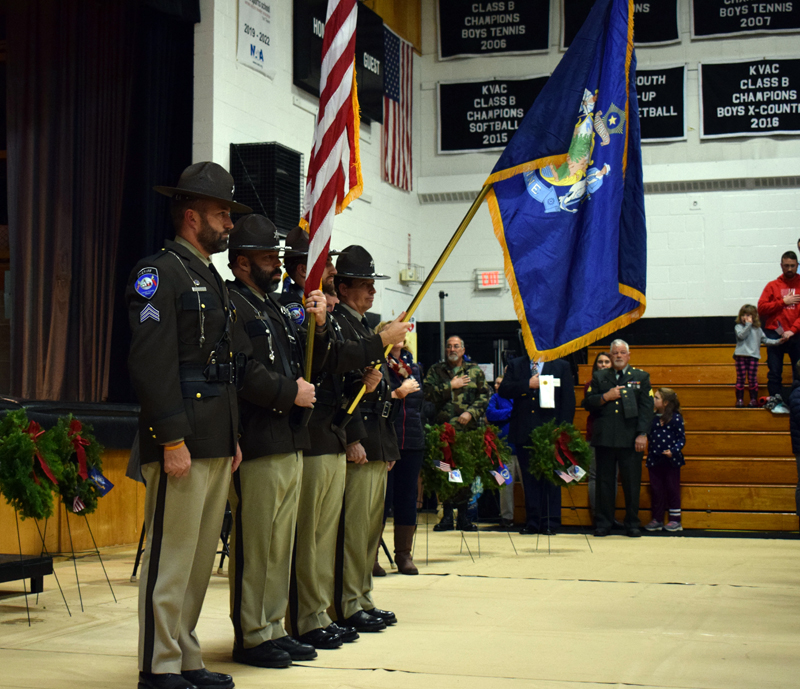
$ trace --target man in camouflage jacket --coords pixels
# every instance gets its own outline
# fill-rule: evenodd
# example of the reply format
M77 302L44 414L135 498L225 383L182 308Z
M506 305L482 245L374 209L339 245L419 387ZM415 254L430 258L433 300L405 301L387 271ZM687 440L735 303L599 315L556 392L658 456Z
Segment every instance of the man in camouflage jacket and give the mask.
M488 406L489 392L483 372L476 364L464 361L465 347L462 339L456 335L447 339L446 359L434 365L429 369L424 381L424 392L426 399L435 406L434 423L439 424L448 422L457 430L470 430L480 426ZM444 504L442 521L433 528L438 531L452 530L454 526L453 517L453 507L458 509L458 529L468 531L478 530L467 518L466 510L469 497L468 486L464 496L459 495L458 499Z

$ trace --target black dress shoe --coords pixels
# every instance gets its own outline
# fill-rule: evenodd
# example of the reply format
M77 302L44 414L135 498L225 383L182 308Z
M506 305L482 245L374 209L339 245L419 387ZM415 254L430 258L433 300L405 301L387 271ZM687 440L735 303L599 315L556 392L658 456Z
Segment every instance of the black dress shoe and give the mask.
M140 672L139 675L138 689L196 689L198 688L180 674L168 673L161 674Z
M325 628L325 631L335 634L338 634L341 638L343 642L348 643L356 641L360 636L354 627L340 625L333 621L329 626Z
M556 534L557 532L551 527L541 527L539 531L541 535L546 535L551 536Z
M313 645L307 643L303 643L292 637L287 635L277 639L272 640L275 646L288 653L292 661L306 661L315 659L318 655Z
M341 647L343 643L343 639L341 635L323 628L317 628L300 636L298 640L305 644L310 645L317 649L329 650Z
M636 538L641 537L641 532L639 528L631 528L626 530L626 535L629 537Z
M531 535L538 534L540 531L539 526L527 525L521 529L520 529L519 533L522 535Z
M181 672L182 677L190 682L199 689L233 689L235 685L230 675L212 672L204 668L194 670L186 670Z
M273 668L282 668L291 666L292 662L291 657L286 651L276 646L274 640L268 640L253 648L247 649L241 649L234 647L232 656L234 661L240 663L258 667Z
M387 625L393 625L397 623L397 618L393 612L374 608L369 610L365 610L364 612L373 617L381 620Z
M384 621L376 617L371 616L362 610L342 620L342 625L353 627L359 632L378 632L384 630L387 626Z
M609 530L605 528L597 528L594 532L594 536L597 537L605 537L609 535Z

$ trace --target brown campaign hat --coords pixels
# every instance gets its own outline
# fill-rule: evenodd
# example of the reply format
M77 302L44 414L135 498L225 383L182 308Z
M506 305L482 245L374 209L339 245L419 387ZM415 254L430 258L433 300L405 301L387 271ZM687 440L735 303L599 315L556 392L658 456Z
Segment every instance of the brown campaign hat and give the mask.
M376 273L373 259L368 251L359 245L352 245L345 248L337 260L336 265L337 275L340 277L346 277L378 280L389 279L389 276Z
M307 255L309 248L309 234L299 225L288 233L285 239L286 257L297 257L303 255ZM343 252L330 249L329 255L334 256L342 254Z
M235 202L233 196L235 187L233 176L221 166L215 163L206 161L193 164L185 169L181 175L177 187L157 186L152 188L157 192L177 200L188 199L208 199L222 202L229 205L233 213L252 213L252 209L246 205Z
M233 251L255 251L259 250L274 251L282 251L283 247L280 244L278 231L273 222L264 216L256 214L242 216L235 224L231 232L229 242L229 254Z

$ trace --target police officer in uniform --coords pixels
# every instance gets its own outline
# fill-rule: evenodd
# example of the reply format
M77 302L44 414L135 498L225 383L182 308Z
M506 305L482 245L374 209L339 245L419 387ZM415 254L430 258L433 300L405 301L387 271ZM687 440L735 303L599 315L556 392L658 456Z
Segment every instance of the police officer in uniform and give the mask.
M333 608L337 621L366 632L379 631L397 622L394 613L376 608L372 596L373 580L372 569L383 526L383 513L386 485L386 473L400 457L391 414L393 406L386 368L382 366L382 373L373 369L363 376L361 371L348 374L352 398L365 381L367 391L346 427L347 437L347 464L344 500L337 547L336 589ZM375 293L374 280L389 278L376 273L372 257L362 246L351 245L337 258L335 284L340 302L334 309L333 314L346 340L356 341L370 339L373 334L364 315L372 305Z
M629 366L630 354L628 344L621 340L614 340L609 348L613 367L596 371L583 402L585 410L599 412L593 424L592 443L595 448L597 463L597 499L594 536L608 536L614 520L617 464L625 498L626 514L624 523L627 536L640 537L639 502L643 457L654 410L649 373Z
M282 622L288 604L290 567L303 465L303 452L310 444L307 416L316 398L313 384L303 379L305 341L274 293L281 276L280 243L276 227L268 218L254 214L239 218L230 236L229 265L236 279L227 286L255 359L263 364L270 375L271 404L265 407L249 401L247 386L240 393L241 443L243 462L233 479L229 497L233 518L229 572L231 618L235 635L233 657L236 662L262 667L287 667L293 660L304 661L317 657L314 648L287 635ZM326 302L321 290L311 293L308 311L318 320L320 333L314 349L317 367L324 359L326 351ZM312 326L311 337L318 331Z
M335 421L348 406L349 397L345 396L344 373L383 361L385 346L403 340L410 326L397 320L379 335L373 334L364 339L345 340L337 321L329 316L328 353L323 371L314 380L317 390L317 399L309 426L314 429L311 439L311 449L304 452L303 476L297 522L297 532L287 625L300 640L319 649L337 648L345 641L353 641L359 636L355 628L334 623L326 610L332 606L334 593L334 570L337 534L345 487L347 434ZM302 292L305 282L308 236L301 228L295 228L286 238L286 266L294 284L280 296L282 302L297 319L303 318ZM336 270L329 257L322 279L323 291L333 290L333 280Z
M142 474L146 483L145 519L147 539L142 565L139 593L139 689L232 689L232 677L205 670L195 629L209 581L221 529L231 475L242 459L237 442L238 418L236 380L251 377L256 382L261 373L232 349L234 317L226 288L210 261L211 254L226 250L231 227L230 212L250 212L249 208L233 201L233 177L219 165L201 161L184 170L176 187L155 187L158 192L172 198L171 213L177 236L160 252L137 263L125 293L132 335L128 367L140 402L139 441Z

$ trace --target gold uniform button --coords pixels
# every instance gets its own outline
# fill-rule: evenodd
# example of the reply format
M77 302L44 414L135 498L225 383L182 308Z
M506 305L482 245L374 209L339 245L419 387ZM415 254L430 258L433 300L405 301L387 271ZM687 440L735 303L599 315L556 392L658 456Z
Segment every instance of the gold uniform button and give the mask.
M152 435L153 439L156 439L157 436L154 434Z
M205 309L203 308L205 308L205 304L201 304L201 308Z
M201 398L202 397L201 393L198 392L196 395L197 398Z
M149 430L152 431L154 430L153 427L149 427Z

